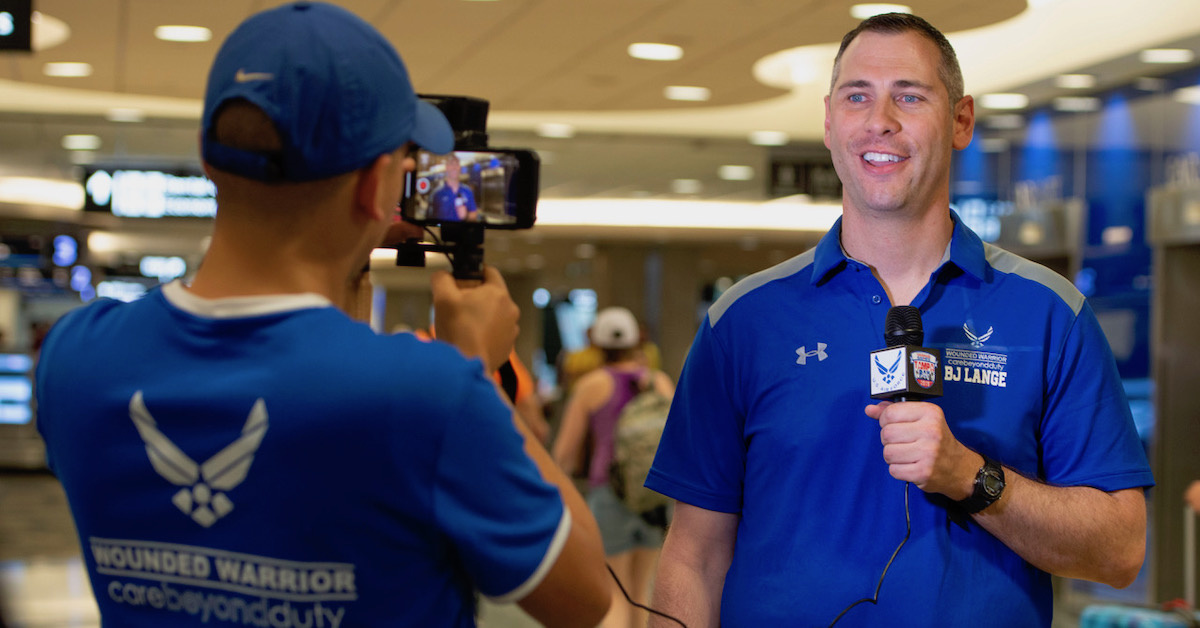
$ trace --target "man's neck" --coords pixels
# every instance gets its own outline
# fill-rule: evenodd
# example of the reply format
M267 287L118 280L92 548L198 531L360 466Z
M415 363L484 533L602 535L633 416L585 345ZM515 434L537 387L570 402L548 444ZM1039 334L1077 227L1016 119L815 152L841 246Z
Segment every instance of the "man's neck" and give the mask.
M907 305L918 294L941 263L953 232L953 223L947 208L940 211L929 211L917 216L882 216L849 210L843 212L841 245L849 256L869 266L886 291L893 305Z

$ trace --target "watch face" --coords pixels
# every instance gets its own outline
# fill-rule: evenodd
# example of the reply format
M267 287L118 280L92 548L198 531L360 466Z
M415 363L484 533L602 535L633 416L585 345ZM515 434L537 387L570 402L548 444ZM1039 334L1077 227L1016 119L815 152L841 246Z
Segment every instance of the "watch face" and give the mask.
M990 473L985 473L983 479L983 489L990 497L994 497L1000 494L1000 493L1004 487L1004 483L1002 479L995 475Z

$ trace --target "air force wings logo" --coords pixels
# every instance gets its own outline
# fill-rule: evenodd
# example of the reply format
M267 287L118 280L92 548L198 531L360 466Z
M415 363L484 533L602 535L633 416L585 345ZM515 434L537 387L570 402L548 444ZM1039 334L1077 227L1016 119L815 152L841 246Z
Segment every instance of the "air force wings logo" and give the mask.
M969 327L967 323L964 322L963 329L970 343L973 348L981 348L986 341L990 338L994 331L994 327L989 326L988 331L980 335L976 335Z
M255 402L243 427L241 436L202 464L197 464L161 432L144 404L142 392L138 390L130 401L130 416L144 442L150 462L157 473L172 484L183 487L173 496L172 501L180 510L202 526L208 527L233 509L233 504L224 492L232 490L243 482L268 426L267 413L264 400L260 398Z
M886 366L880 360L878 355L873 356L874 364L882 380L886 384L891 384L896 377L896 374L901 364L901 360L903 356L902 352L897 354L897 360L890 366Z

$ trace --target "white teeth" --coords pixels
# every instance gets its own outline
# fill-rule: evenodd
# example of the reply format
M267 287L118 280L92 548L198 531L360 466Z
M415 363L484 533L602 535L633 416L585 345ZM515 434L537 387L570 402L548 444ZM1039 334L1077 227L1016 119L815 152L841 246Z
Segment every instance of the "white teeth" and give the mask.
M863 159L870 162L898 162L902 161L902 158L896 155L873 152L864 153Z

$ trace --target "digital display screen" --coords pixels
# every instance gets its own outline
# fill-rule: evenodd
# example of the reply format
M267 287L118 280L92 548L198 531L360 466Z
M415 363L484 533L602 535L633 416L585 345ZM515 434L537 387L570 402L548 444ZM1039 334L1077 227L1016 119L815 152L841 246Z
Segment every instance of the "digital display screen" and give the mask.
M0 424L26 424L32 420L33 378L33 358L25 354L0 354Z
M32 29L32 0L0 0L0 50L31 51Z
M181 170L173 171L150 169L116 168L99 168L85 171L85 211L107 212L119 217L136 218L213 218L216 213L216 186L200 172Z
M532 225L536 195L537 159L528 151L496 150L460 151L439 155L422 150L416 154L417 170L408 176L400 209L403 219L418 224L481 223L490 228L524 228Z

